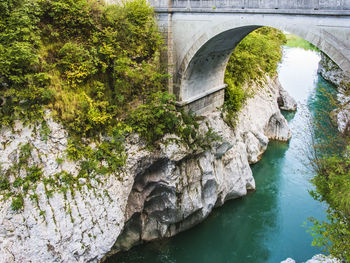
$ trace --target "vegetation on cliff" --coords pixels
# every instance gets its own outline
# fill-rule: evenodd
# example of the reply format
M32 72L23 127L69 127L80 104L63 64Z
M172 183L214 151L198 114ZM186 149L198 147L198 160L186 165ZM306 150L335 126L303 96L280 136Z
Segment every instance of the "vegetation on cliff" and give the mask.
M175 133L185 142L207 147L207 141L198 135L198 124L194 117L186 113L178 111L175 106L175 98L165 92L165 84L168 77L163 71L159 59L162 46L162 39L158 30L153 10L145 0L126 1L119 5L105 5L99 1L89 0L11 0L0 2L0 127L13 126L16 120L33 124L41 128L43 141L50 132L44 117L49 115L62 124L69 131L69 140L66 157L80 164L80 170L77 176L69 174L58 174L46 180L40 167L36 167L37 171L34 180L30 175L31 168L25 163L16 163L7 171L0 170L0 190L7 198L12 197L12 209L17 210L23 207L23 196L28 193L28 186L43 182L56 188L65 177L62 192L72 188L80 178L88 178L98 174L117 173L125 163L124 143L126 135L136 131L151 145L167 133ZM27 177L19 179L21 169L26 171ZM210 130L205 138L214 138Z
M310 231L314 238L313 244L322 247L329 253L345 262L350 262L350 185L350 159L349 150L349 146L344 156L338 155L334 155L326 157L319 161L318 166L319 167L317 176L314 177L312 181L316 187L316 189L312 194L315 199L328 204L327 215L327 221L321 222L315 219L311 219L314 224Z
M311 194L314 199L324 203L327 207L327 220L321 221L311 217L312 225L309 230L314 239L312 244L323 248L325 252L335 256L343 262L350 262L350 160L349 133L340 133L337 126L337 118L336 114L343 104L337 101L337 97L339 90L333 89L328 90L320 84L315 96L311 101L317 101L317 107L310 105L316 109L310 122L311 145L309 155L311 158L311 164L317 174L311 181L315 187ZM330 62L328 57L324 57L321 61L320 65L322 69L329 73L341 71L336 65Z
M350 166L350 154L349 135L338 133L334 137L334 131L338 131L336 125L331 119L320 118L318 115L323 113L330 114L337 107L336 94L323 92L323 99L331 102L328 107L323 105L323 112L316 113L313 125L315 126L314 131L312 145L311 163L316 171L316 176L312 179L315 189L310 192L314 199L323 202L327 205L327 221L320 221L314 218L310 218L312 225L309 230L314 239L312 244L323 248L325 252L335 256L343 262L350 262Z
M229 60L225 74L225 82L229 86L226 88L224 110L229 114L227 119L231 124L234 119L236 114L242 107L246 99L254 92L248 89L243 86L264 77L266 74L273 76L277 74L277 66L282 57L282 45L286 43L285 35L279 30L268 27L262 27L252 32L238 44Z
M153 11L144 0L128 1L123 5L112 5L106 6L96 1L80 0L76 1L68 0L12 0L0 2L0 83L1 87L0 94L2 101L0 112L1 125L11 125L15 119L32 121L41 120L45 108L50 109L54 117L62 122L74 134L91 137L97 135L102 131L111 131L118 119L132 105L131 100L137 103L151 93L162 88L164 79L168 76L160 72L159 53L162 43L153 15Z

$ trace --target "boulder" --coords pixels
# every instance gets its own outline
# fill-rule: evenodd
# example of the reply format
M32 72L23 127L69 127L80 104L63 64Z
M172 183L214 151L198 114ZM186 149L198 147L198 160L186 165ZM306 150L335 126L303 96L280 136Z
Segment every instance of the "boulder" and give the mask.
M280 85L279 96L277 99L278 104L280 109L282 110L289 111L296 111L297 107L297 104L295 100L290 96L288 92L283 89Z
M289 128L287 120L284 117L280 112L277 112L271 116L267 125L265 129L265 135L271 139L282 141L288 141L291 137L291 132Z

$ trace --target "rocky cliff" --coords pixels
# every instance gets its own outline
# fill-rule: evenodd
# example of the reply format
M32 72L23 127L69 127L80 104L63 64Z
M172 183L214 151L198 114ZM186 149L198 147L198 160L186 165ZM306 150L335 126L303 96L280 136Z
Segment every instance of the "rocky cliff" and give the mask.
M350 93L349 95L350 87L350 77L342 70L329 58L325 54L321 53L321 59L319 65L318 71L323 77L325 79L333 84L337 87L338 91L337 100L338 98L339 105L337 105L337 109L332 112L331 116L334 121L337 125L339 131L343 133L350 132Z
M44 137L41 131L43 127L25 126L18 121L13 129L1 129L0 134L0 152L1 174L10 174L9 179L12 183L26 176L28 170L40 167L44 180L35 181L35 187L30 187L27 195L23 195L24 209L16 212L11 207L11 196L2 195L0 206L0 262L96 262L107 254L127 249L142 242L172 236L191 227L205 219L214 207L220 206L227 200L244 196L247 192L255 189L255 184L249 164L257 162L267 146L269 139L287 141L291 135L287 122L280 112L277 100L279 104L296 106L285 93L281 99L281 87L277 80L268 78L265 82L251 87L256 95L249 99L239 114L234 129L228 126L223 119L221 112L214 112L203 117L199 129L204 132L211 128L221 137L221 141L216 141L209 150L197 152L191 151L188 146L176 143L174 136L168 135L160 141L158 147L151 152L147 150L144 143L136 134L130 135L126 142L127 160L122 173L108 176L96 175L94 179L82 178L68 188L61 187L57 191L53 191L56 186L49 184L51 176L58 176L58 182L67 180L64 172L69 172L74 176L78 171L76 162L66 160L65 153L68 142L67 131L48 117L47 122L49 133ZM23 161L23 149L25 145L27 153L26 168L16 165ZM16 173L10 172L16 169Z

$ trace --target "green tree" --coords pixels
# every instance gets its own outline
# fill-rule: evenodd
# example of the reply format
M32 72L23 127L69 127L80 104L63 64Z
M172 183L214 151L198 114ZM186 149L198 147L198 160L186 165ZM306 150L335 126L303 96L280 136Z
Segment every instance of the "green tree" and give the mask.
M17 119L30 121L41 120L45 108L51 109L52 115L66 126L73 135L92 137L109 131L117 124L116 120L124 117L131 106L141 104L150 94L163 89L167 75L162 72L159 57L162 41L154 16L153 10L145 0L128 1L119 5L105 5L98 1L82 0L10 0L0 3L0 99L0 125L10 125Z
M316 191L310 192L315 199L322 202L326 202L329 206L327 210L327 217L328 221L321 222L313 218L311 220L313 226L309 230L314 237L313 245L323 247L325 251L342 260L345 262L350 262L350 156L349 154L350 146L344 155L333 155L323 158L318 162L317 167L319 167L317 175L311 180L316 187Z

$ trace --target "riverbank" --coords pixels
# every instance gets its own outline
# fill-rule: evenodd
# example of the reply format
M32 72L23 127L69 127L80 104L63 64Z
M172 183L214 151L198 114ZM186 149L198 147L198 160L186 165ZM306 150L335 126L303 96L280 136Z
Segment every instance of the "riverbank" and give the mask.
M98 261L113 247L113 252L125 249L137 244L174 235L191 227L206 218L213 208L221 205L227 200L239 197L256 188L249 164L258 161L270 138L288 141L290 134L287 123L278 108L277 99L286 107L285 94L280 93L278 83L269 77L263 78L265 67L267 73L273 74L280 56L280 49L270 47L280 45L280 41L267 41L267 34L283 36L280 31L262 28L251 36L260 37L269 49L257 45L256 57L262 67L252 71L253 79L243 79L238 83L240 90L246 81L257 80L252 87L256 92L238 118L233 128L227 125L219 111L198 118L176 108L174 96L164 92L167 76L159 62L163 44L152 9L145 0L129 1L119 5L110 6L98 1L79 0L68 4L64 1L30 1L24 0L15 5L5 5L2 11L4 16L1 44L4 48L0 95L0 141L0 192L3 198L0 203L0 259L4 261L67 262ZM243 104L245 98L233 96L224 105L230 104L231 116L236 115L235 104ZM232 87L232 95L237 91ZM251 57L245 54L249 62Z
M126 148L128 157L122 180L118 180L115 174L103 179L103 184L97 189L90 189L84 184L79 191L65 193L55 192L53 198L48 197L45 183L39 184L35 192L37 202L24 198L25 205L23 211L17 213L12 211L10 200L1 201L0 229L2 234L0 238L2 245L0 250L2 262L11 261L19 262L27 260L72 262L98 260L108 252L112 246L117 250L129 248L138 243L171 236L189 228L205 219L213 208L222 205L226 200L240 197L255 189L255 184L249 164L257 161L267 146L269 138L288 140L291 135L286 121L279 111L277 100L280 86L276 80L267 79L263 86L254 86L257 95L250 99L240 114L237 128L233 130L225 124L218 111L207 116L202 120L200 129L204 132L211 128L220 135L222 141L212 145L212 149L202 152L192 152L183 145L179 145L168 140L160 142L158 150L151 152L144 149L145 145L139 137L134 135L129 137ZM46 164L42 170L44 177L57 172L64 168L74 173L76 165L71 160L58 164L55 160L67 147L67 134L62 127L51 120L47 119L50 130L47 142L42 141L39 127L35 129L18 124L15 129L15 133L9 129L1 129L1 140L8 143L0 149L3 171L21 156L18 148L29 143L33 146L29 162L33 165Z
M312 112L316 111L322 112L326 102L320 91L322 87L333 89L322 78L318 78L316 73L320 55L310 51L306 52L298 49L285 49L283 61L279 69L280 80L284 88L299 102L297 113L286 114L293 135L289 143L270 142L269 146L259 162L252 166L252 170L256 185L256 191L242 198L230 201L216 210L201 224L174 237L157 242L148 243L111 258L106 262L115 263L142 262L147 263L181 262L206 263L216 262L247 263L273 263L280 262L288 257L292 257L298 262L304 262L316 254L322 253L321 249L311 246L312 238L303 226L308 217L325 218L325 209L324 205L312 199L308 191L313 188L309 180L315 175L310 170L305 168L306 156L304 151L311 132L305 128L309 125L304 115L309 115L306 105L310 103Z
M135 180L133 189L129 196L126 211L126 227L114 247L116 250L127 249L142 242L169 237L192 227L207 217L214 207L221 206L225 201L246 195L248 190L255 190L255 183L248 163L256 163L267 146L269 139L276 139L287 141L291 135L286 121L278 109L277 100L279 96L279 83L275 80L267 79L262 86L255 85L256 96L248 100L245 107L240 111L236 126L234 130L227 126L220 116L221 112L215 112L207 115L202 123L211 128L222 138L222 142L218 144L211 151L185 156L176 163L165 160L148 169L145 174L140 174Z
M318 71L325 79L337 87L338 93L337 97L338 103L337 108L332 112L331 116L334 122L338 127L339 131L342 133L349 133L350 125L350 104L349 106L350 98L349 94L350 86L350 77L343 71L329 58L325 54L321 53L321 58Z

